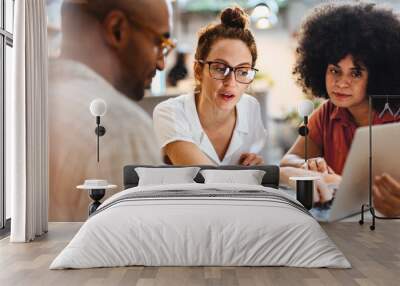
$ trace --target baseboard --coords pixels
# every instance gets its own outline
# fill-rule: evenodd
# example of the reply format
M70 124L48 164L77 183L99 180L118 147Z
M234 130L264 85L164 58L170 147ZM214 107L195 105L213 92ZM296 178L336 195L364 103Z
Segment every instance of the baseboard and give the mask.
M1 228L0 231L0 239L4 239L3 238L8 236L10 235L11 223L11 218L10 218L6 220L4 228Z

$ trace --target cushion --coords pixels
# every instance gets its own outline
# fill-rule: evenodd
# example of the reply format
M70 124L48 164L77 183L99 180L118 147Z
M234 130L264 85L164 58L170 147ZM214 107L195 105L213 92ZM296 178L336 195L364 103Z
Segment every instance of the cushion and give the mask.
M201 175L204 177L205 183L232 183L252 185L261 185L263 177L266 172L262 170L232 170L210 169L200 171Z
M139 186L152 185L176 184L195 183L194 179L201 168L197 167L193 167L171 168L156 168L136 167L135 170L139 177Z

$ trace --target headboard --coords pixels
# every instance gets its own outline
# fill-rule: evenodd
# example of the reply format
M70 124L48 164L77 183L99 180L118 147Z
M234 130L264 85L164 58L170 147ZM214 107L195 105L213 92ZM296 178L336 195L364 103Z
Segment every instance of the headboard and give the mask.
M254 169L267 171L262 180L262 185L267 187L278 188L279 186L279 167L275 165L249 166L232 165L218 166L214 166L196 165L196 167L200 167L202 169L211 169L234 170L239 170ZM124 167L123 174L124 189L135 187L138 185L139 178L135 170L136 167L161 168L173 168L190 167L188 166L179 166L163 165L159 166L147 165L128 165ZM198 183L204 183L204 179L200 173L193 179Z

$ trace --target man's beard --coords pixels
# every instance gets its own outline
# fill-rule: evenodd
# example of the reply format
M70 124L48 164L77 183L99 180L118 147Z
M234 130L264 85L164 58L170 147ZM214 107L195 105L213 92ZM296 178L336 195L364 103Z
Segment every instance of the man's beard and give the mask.
M130 84L129 85L129 93L128 97L136 101L138 101L142 100L145 95L145 90L151 90L152 80L154 77L156 72L154 70L154 72L150 78L149 80L134 82L133 83L128 81L126 83Z
M135 101L139 101L143 98L145 94L145 90L144 83L142 82L138 82L134 83L126 81L119 85L119 86L118 90L130 99Z
M136 101L138 101L142 100L145 94L145 88L143 83L136 83L132 88L131 93L132 93L130 97L131 98Z

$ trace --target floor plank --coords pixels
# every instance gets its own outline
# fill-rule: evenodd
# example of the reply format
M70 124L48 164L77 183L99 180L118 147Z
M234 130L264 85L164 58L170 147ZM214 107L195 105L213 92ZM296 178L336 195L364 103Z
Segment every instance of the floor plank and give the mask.
M80 228L81 223L49 223L49 233L31 243L10 243L8 238L0 240L0 285L4 286L31 285L64 285L68 286L77 285L125 285L148 286L179 286L183 285L206 286L226 285L231 286L299 285L312 286L316 285L383 286L399 285L398 278L400 271L400 221L378 221L376 231L369 231L369 223L361 226L356 222L345 222L322 225L329 236L343 252L352 264L353 269L315 269L280 267L145 267L141 266L77 270L62 270L52 271L48 270L50 263L67 244Z

